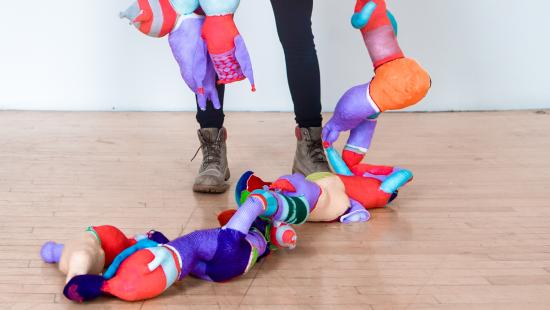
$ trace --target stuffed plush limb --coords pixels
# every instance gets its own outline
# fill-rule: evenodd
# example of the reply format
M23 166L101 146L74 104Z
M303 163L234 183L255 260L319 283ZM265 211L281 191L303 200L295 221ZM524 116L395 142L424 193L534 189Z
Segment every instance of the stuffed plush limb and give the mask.
M201 32L205 17L204 16L192 13L184 16L181 16L175 29L169 34L169 43L173 54L179 66L182 77L188 86L197 96L198 105L201 110L206 110L207 99L211 101L215 109L220 109L221 107L216 86L216 73L207 51L205 43L201 38Z
M351 168L363 159L370 145L376 124L375 120L380 113L390 110L400 110L415 104L422 100L426 95L431 85L430 75L416 61L405 57L399 46L395 33L395 27L387 11L385 0L358 0L352 20L354 27L360 28L375 70L375 76L369 83L353 87L344 94L336 106L333 118L326 125L323 131L323 138L328 146L335 142L341 132L351 130L350 139L344 153L344 159Z
M168 240L159 232L152 231L146 236L137 236L133 238L128 238L118 228L108 225L101 226L89 227L84 233L77 238L70 241L66 244L61 244L51 241L44 244L41 249L41 256L44 262L51 263L57 263L61 272L67 275L66 282L75 276L85 274L99 274L103 271L105 267L108 267L116 256L125 249L136 243L138 239L148 238L163 241Z
M252 87L252 91L255 91L255 84L250 57L243 39L236 26L234 20L234 14L238 8L240 0L228 0L224 1L216 0L200 0L200 5L206 15L206 19L202 31L202 37L206 43L208 51L219 79L218 83L223 84L227 84L248 78Z
M188 86L197 96L198 107L202 110L206 110L206 104L209 99L216 110L221 108L216 87L216 74L204 41L201 36L205 16L193 13L199 9L199 0L137 0L128 9L120 14L120 18L126 18L141 32L154 37L162 37L169 34L169 43L173 54L180 68L181 75Z
M265 256L269 251L268 247L275 244L269 242L268 235L273 225L258 218L265 211L257 198L251 198L249 202L235 213L226 225L220 228L196 231L167 243L149 247L145 243L145 248L138 246L123 252L120 260L117 256L116 263L105 273L109 279L96 275L84 275L76 276L67 283L64 290L64 296L74 301L81 302L93 299L103 294L108 294L127 301L135 301L148 299L158 296L178 280L184 279L188 274L207 281L224 282L244 274L250 270L259 258ZM289 234L282 232L288 239Z

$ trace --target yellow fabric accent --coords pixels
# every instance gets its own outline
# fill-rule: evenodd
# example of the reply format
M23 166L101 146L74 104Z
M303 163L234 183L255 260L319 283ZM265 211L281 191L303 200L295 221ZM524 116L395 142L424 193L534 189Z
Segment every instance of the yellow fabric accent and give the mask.
M312 182L314 182L322 179L328 177L332 176L335 174L328 172L315 172L317 173L310 174L310 175L306 177L306 179Z

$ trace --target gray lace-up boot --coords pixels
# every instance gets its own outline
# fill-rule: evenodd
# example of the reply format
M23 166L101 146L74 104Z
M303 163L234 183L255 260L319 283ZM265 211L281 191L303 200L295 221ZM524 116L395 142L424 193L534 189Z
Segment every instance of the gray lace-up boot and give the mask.
M300 173L306 176L316 172L330 172L329 165L323 148L321 136L322 128L320 127L301 128L297 127L295 131L297 142L297 146L294 160L293 169L292 168L293 173Z
M192 191L204 193L223 193L230 187L227 181L230 177L230 172L228 166L226 145L227 133L225 128L218 129L216 128L204 128L198 130L198 136L201 146L203 158L199 173L195 180Z

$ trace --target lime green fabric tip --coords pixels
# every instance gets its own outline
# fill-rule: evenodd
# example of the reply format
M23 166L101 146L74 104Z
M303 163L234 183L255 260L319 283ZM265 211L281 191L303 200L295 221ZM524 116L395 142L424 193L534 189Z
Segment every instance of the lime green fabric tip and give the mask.
M327 172L315 172L317 173L310 174L310 175L306 177L306 179L313 182L329 177L334 175L333 173Z

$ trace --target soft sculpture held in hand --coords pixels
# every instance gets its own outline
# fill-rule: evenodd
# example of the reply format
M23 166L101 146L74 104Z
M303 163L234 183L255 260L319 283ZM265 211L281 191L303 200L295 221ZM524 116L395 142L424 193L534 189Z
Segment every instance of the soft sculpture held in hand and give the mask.
M127 18L140 32L153 37L161 37L169 35L169 43L173 54L179 65L181 74L188 87L197 95L199 109L206 110L207 101L211 101L216 110L221 107L216 88L216 84L227 84L248 78L252 85L252 91L256 90L250 57L244 41L233 20L233 16L239 5L239 0L138 0L125 11L120 14L121 18Z
M344 151L344 160L351 169L359 164L370 146L376 124L376 119L380 113L391 110L399 110L418 103L425 97L431 85L430 75L415 61L405 56L399 46L395 32L395 25L393 25L384 0L358 0L355 8L356 12L352 19L353 26L360 29L375 70L375 75L369 83L353 87L344 94L336 106L333 116L325 126L323 132L323 139L328 147L337 140L340 133L351 130L350 137Z
M218 83L226 84L241 80L248 78L252 86L252 91L255 91L255 86L252 66L249 54L244 41L237 28L234 21L234 15L240 3L240 0L200 0L200 6L207 16L202 31L202 36L206 43L208 51L212 60L219 79Z
M161 232L151 231L145 235L140 235L129 238L121 231L116 227L108 225L96 226L87 228L85 232L66 244L61 244L51 241L45 243L41 249L41 256L44 262L51 263L57 263L59 268L62 273L66 274L66 283L76 275L91 274L101 274L105 268L110 266L117 255L126 249L134 245L141 240L155 240L161 243L165 243L168 241Z

